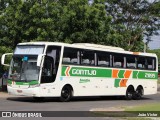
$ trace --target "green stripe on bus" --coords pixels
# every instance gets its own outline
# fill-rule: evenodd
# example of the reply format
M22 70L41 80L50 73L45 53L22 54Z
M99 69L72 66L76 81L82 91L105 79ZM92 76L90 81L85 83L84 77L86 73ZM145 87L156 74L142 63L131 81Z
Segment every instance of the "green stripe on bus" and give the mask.
M9 78L7 82L8 84L12 84L12 82Z
M158 79L158 73L156 72L146 72L142 71L136 72L138 71L133 71L133 78L142 79Z
M119 79L120 78L124 78L124 74L125 70L120 70L118 74Z
M22 82L24 81L18 82L14 81L14 84L17 85L34 85L38 84L38 81L37 80L33 80L28 82ZM8 82L8 84L12 84L12 80L9 79Z
M121 79L115 79L114 87L119 87L119 84Z
M69 76L67 75L71 76L75 76L88 77L106 77L111 78L112 74L112 70L110 69L105 69L91 68L86 68L76 67L72 67L69 71L67 66L63 66L62 69L62 71L61 75L64 76Z
M138 71L133 71L133 77L132 75L133 78L137 78Z
M88 77L101 77L112 78L112 69L108 69L96 68L90 68L84 67L86 68L79 67L63 66L62 67L61 75L64 76L73 76ZM132 74L131 78L138 79L148 79L153 80L151 79L157 80L158 78L158 73L156 72L141 71L135 70L134 71L132 70L133 71ZM124 75L126 70L119 70L118 77L119 78L124 78Z

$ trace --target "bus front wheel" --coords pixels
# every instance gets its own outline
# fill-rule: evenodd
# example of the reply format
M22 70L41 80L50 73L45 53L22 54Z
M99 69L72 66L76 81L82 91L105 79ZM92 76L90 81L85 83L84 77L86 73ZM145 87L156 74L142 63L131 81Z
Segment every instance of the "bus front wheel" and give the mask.
M72 88L71 87L66 85L66 86L63 87L61 92L60 101L62 102L66 102L70 101L70 100L72 96Z

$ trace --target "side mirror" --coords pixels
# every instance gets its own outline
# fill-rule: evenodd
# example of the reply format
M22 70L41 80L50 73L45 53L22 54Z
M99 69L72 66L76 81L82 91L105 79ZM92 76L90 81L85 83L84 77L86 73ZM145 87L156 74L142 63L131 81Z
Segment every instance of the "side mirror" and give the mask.
M42 59L44 58L45 54L40 54L39 56L38 54L37 62L37 66L39 66L40 67Z
M11 66L9 64L5 64L5 59L7 55L13 55L13 53L5 53L7 54L3 54L1 58L1 64L5 66Z

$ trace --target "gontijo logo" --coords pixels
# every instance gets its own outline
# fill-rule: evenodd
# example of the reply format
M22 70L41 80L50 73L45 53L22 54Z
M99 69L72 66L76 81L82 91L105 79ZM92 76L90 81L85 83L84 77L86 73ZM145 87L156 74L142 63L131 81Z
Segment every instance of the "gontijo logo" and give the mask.
M70 76L70 72L71 70L71 74L74 75L87 76L85 75L90 76L94 76L92 75L96 76L96 72L97 74L96 70L80 69L73 68L72 70L70 66L66 68L65 74L66 76Z
M81 75L96 75L96 70L85 70L73 69L72 72L72 74Z

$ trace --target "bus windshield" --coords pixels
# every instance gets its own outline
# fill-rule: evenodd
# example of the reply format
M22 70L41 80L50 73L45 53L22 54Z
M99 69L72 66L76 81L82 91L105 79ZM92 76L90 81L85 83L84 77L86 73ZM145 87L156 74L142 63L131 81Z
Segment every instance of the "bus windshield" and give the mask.
M37 55L35 56L14 56L11 63L9 74L9 79L16 81L25 81L38 80L39 71L39 67L37 67Z

